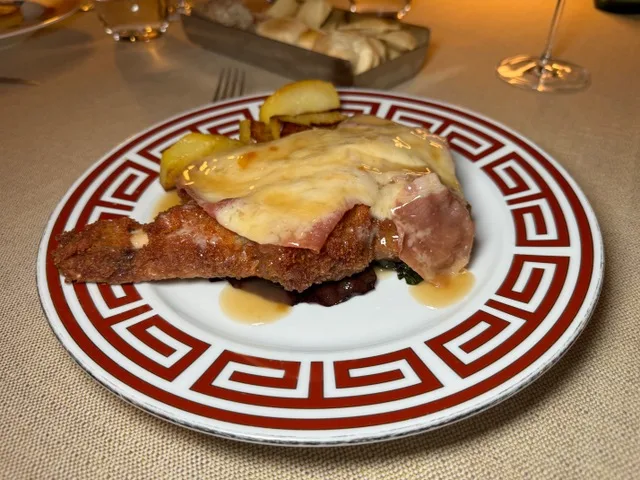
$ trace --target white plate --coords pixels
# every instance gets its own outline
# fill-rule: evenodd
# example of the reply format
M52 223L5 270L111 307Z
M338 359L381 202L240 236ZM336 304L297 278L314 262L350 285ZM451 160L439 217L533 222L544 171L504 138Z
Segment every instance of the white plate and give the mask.
M23 17L23 21L20 26L4 30L0 30L0 48L11 45L19 41L21 37L25 37L37 30L53 24L62 20L70 16L78 10L80 5L80 0L39 0L35 1L27 0L20 7Z
M449 139L478 230L470 269L476 277L475 287L463 303L433 311L413 301L404 282L385 277L375 291L330 308L304 304L294 307L290 315L278 322L257 327L234 322L223 315L216 300L222 285L204 281L180 281L122 286L65 284L49 258L58 234L101 218L128 215L146 222L163 192L157 181L159 154L186 132L195 131L237 135L239 119L256 116L264 95L232 100L192 110L137 135L106 155L75 183L53 213L41 244L38 261L38 283L42 303L55 333L77 362L108 389L147 411L168 420L207 433L255 442L298 445L330 445L376 441L422 432L461 419L498 403L527 385L559 359L583 329L595 306L603 275L602 242L597 222L585 197L564 170L535 145L501 125L460 108L437 102L373 91L342 90L344 110L370 113L410 125L419 125Z

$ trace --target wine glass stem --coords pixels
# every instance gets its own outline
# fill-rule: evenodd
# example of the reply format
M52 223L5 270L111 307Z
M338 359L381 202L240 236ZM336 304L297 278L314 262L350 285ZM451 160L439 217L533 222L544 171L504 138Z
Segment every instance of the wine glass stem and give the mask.
M560 18L565 2L565 0L558 0L555 9L553 16L549 33L547 39L546 43L545 48L540 58L540 67L544 67L550 62L552 55L552 50L556 35L558 25Z

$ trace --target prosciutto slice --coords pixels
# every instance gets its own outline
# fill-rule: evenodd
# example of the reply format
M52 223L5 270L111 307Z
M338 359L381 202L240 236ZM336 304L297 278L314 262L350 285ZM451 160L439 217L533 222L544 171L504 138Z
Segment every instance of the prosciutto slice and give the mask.
M398 197L395 207L392 211L392 220L396 227L401 241L400 259L408 265L425 279L431 279L437 276L457 273L466 266L469 261L474 235L474 225L466 202L458 195L443 185L436 174L429 174L417 178L405 186Z

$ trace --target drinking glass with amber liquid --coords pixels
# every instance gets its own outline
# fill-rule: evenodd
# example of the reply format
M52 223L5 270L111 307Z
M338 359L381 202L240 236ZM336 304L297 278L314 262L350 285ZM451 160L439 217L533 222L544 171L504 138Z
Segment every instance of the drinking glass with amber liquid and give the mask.
M349 0L349 11L356 13L361 13L374 14L379 16L388 17L402 18L409 12L411 5L411 0Z
M104 26L106 32L118 41L148 41L157 37L166 31L168 27L168 6L166 0L95 0L95 9L101 22Z

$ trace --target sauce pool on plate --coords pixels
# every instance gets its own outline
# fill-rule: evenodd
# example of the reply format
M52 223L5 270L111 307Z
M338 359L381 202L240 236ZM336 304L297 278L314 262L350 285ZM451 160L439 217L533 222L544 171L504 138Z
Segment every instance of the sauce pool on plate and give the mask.
M438 277L430 282L423 282L417 285L409 287L411 295L419 302L431 308L443 308L459 302L470 292L475 282L475 276L467 270L455 275Z
M286 316L296 303L318 303L325 306L333 305L351 298L351 296L363 294L373 289L375 284L375 275L373 284L369 285L367 276L364 272L349 279L349 284L356 283L346 290L342 282L331 282L313 287L303 294L288 292L278 285L259 279L230 280L230 284L225 285L219 297L219 304L224 314L231 320L244 324L256 326L272 323ZM471 290L475 282L475 278L471 272L465 271L455 275L438 277L432 281L409 287L411 295L420 303L434 309L443 308L462 301ZM385 276L395 273L391 270L376 268L376 277ZM333 301L324 303L328 294ZM371 276L373 271L369 270Z
M180 205L182 202L176 190L172 190L163 194L154 206L151 216L152 219L155 219L159 213L161 213L177 205Z
M269 298L271 292L254 292L232 287L230 284L226 284L219 296L219 303L223 313L231 319L241 323L252 325L261 325L274 322L287 315L291 308L290 306L275 299Z

